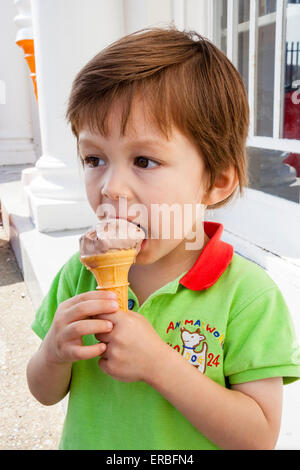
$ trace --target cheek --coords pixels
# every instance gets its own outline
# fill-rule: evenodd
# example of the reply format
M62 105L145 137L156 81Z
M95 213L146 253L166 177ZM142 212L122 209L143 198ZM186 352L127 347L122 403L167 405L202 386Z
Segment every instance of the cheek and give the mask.
M86 172L84 179L85 186L87 198L93 210L95 211L98 205L97 191L97 187L96 183L92 177L87 173Z
M201 202L204 190L203 186L201 184L201 180L197 178L192 178L190 174L190 177L183 180L178 180L173 184L169 179L167 184L161 184L159 188L145 195L145 201L146 199L153 204L161 204L165 203L170 205L174 204L178 204L182 205L187 203L192 204L199 202Z

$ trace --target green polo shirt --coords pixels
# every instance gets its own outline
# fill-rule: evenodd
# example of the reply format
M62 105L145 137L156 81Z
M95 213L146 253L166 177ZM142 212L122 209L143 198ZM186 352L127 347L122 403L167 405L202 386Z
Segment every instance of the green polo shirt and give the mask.
M240 383L267 378L281 376L285 384L300 378L300 351L289 312L279 288L261 267L235 253L232 246L221 240L223 225L204 221L204 229L210 239L192 268L156 291L141 306L130 286L128 292L128 306L148 319L162 339L182 355L193 367L224 387ZM171 404L152 387L143 382L124 383L114 379L102 372L98 365L98 358L73 363L68 406L60 445L61 449L154 450L189 449L217 449L218 447L203 435ZM93 276L79 261L79 253L76 253L62 268L56 276L48 293L37 312L32 328L43 339L49 329L58 305L66 299L84 292L96 289L96 282ZM93 334L83 337L84 344L89 345L97 342Z

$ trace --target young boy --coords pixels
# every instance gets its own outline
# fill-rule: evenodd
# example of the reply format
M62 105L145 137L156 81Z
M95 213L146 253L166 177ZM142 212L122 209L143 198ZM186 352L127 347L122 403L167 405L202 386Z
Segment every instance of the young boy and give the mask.
M29 387L34 396L45 405L56 404L69 392L68 408L60 446L64 449L274 449L280 428L283 383L295 381L300 376L300 352L286 304L277 286L262 268L234 253L232 246L221 241L223 227L220 223L203 222L197 235L204 238L200 248L186 250L186 237L179 238L148 237L129 272L129 313L120 312L111 293L97 290L94 276L81 264L77 252L60 270L37 313L32 329L44 340L40 348L29 362L27 372ZM246 141L249 122L247 95L240 75L226 57L210 42L196 33L154 28L128 35L99 53L79 72L73 84L67 114L76 138L83 167L88 201L97 214L105 203L116 209L117 217L129 219L129 215L120 211L119 200L126 199L128 210L136 203L147 208L147 215L141 223L151 231L151 212L154 204L205 206L213 209L224 204L247 184Z

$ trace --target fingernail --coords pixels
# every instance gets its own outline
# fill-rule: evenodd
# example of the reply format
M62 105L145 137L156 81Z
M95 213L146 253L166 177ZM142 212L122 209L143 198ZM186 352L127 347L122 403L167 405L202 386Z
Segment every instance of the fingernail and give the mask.
M119 306L118 302L112 301L111 304L112 309L113 308L117 308L118 310Z
M112 322L108 321L107 322L107 329L112 329L113 327L113 326Z

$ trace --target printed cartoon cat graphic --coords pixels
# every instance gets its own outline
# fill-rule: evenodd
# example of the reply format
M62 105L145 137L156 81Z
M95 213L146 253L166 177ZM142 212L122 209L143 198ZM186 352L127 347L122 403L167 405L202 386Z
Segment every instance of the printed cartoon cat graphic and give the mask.
M195 332L191 332L182 326L181 331L181 336L183 344L183 349L182 356L187 360L193 365L198 368L201 373L204 373L206 368L207 350L207 343L202 341L207 339L204 335L200 334L200 329L198 328ZM202 349L199 351L195 351L198 345L202 342Z

